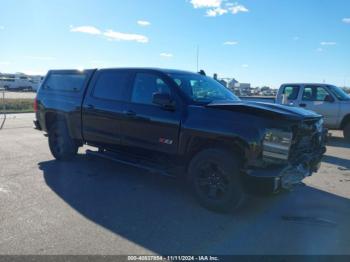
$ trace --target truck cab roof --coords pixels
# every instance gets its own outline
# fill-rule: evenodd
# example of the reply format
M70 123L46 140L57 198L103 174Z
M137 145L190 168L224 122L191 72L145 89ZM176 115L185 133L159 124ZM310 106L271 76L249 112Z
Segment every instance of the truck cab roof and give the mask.
M72 72L72 71L76 72L80 71L82 72L87 71L91 71L98 70L96 71L111 70L145 70L156 71L168 74L170 73L183 74L194 74L195 72L188 71L175 69L156 68L150 67L125 67L115 68L111 67L113 68L100 68L82 69L84 70L76 69L66 69L50 70L50 72Z
M331 84L323 83L285 83L280 86L293 85L298 85L303 86L308 85L317 86L315 85L320 86L328 86Z

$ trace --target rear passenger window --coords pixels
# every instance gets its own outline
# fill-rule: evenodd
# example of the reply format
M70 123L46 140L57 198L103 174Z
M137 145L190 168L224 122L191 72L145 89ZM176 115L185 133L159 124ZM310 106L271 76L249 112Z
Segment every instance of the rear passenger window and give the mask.
M285 86L283 92L284 95L286 95L288 100L296 100L298 96L299 92L299 86Z
M129 79L129 73L127 72L107 71L105 72L101 72L96 82L93 94L94 97L103 99L114 100L118 101L125 100L124 97L124 93L127 87Z
M44 88L51 89L49 90L68 91L80 91L82 88L86 79L86 75L82 74L75 74L51 73L48 78L45 84Z

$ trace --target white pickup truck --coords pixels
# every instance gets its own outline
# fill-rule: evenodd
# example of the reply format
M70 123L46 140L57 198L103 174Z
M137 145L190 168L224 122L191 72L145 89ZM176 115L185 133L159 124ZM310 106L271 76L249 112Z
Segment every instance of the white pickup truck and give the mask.
M306 83L290 83L288 84L282 84L277 94L276 98L270 97L240 97L242 100L260 102L275 103L304 108L318 113L324 116L325 125L328 129L339 130L343 130L344 137L350 144L350 96L342 89L333 85L326 84Z
M344 137L350 143L350 96L342 89L333 85L325 84L304 83L300 84L294 83L289 84L282 84L276 98L276 103L283 104L291 106L300 107L316 112L324 116L325 126L330 129L339 130L343 130Z

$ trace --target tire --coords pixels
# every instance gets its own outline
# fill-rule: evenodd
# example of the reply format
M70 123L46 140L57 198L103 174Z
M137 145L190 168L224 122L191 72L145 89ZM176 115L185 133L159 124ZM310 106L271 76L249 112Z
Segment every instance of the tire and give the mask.
M344 126L343 133L344 137L347 142L350 143L350 123L348 123Z
M78 147L74 141L70 136L68 132L68 130L64 121L58 121L53 124L50 129L48 133L48 137L49 147L52 154L57 160L70 160L77 154L78 148Z
M243 186L240 177L240 160L238 155L226 150L213 148L201 151L191 160L188 171L189 173L195 197L202 206L210 210L221 212L228 212L236 210L243 204L245 197Z

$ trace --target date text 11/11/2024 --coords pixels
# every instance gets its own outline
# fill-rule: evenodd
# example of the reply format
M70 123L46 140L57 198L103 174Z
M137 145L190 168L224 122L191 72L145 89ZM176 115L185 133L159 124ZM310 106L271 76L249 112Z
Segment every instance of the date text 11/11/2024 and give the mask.
M205 255L201 256L128 256L127 259L129 261L220 261L219 257L215 256L210 256Z

